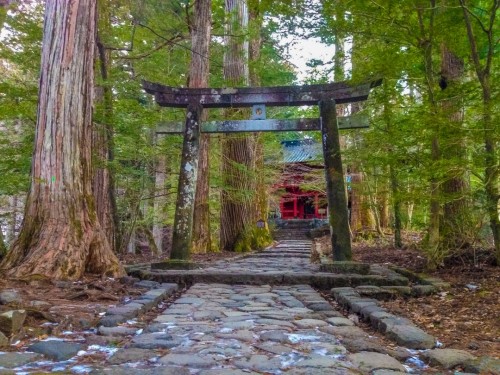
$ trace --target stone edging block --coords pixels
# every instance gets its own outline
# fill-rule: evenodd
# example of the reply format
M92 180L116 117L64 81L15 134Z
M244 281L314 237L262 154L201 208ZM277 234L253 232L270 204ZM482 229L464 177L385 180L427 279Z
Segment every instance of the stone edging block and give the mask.
M401 267L393 266L389 266L390 269L408 278L413 282L421 284L412 287L412 295L419 297L420 296L429 295L441 290L448 289L451 287L450 283L446 282L439 278L420 273L416 273Z
M335 288L331 289L331 293L339 304L345 308L360 315L362 319L369 322L377 330L382 333L388 338L396 342L401 345L411 349L430 349L434 347L436 342L435 338L414 325L410 320L392 314L380 306L376 299L366 298L361 297L355 288L347 287Z
M152 288L145 293L132 300L131 300L124 304L108 309L105 315L99 321L98 326L111 327L115 327L126 321L137 317L152 309L164 300L175 293L179 288L178 284L168 283L161 284L153 281L144 280L136 283L137 287Z

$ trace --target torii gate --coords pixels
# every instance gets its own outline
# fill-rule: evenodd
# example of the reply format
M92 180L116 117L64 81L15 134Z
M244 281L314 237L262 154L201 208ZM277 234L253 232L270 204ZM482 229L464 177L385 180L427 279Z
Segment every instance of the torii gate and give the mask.
M296 86L231 88L175 88L145 81L143 87L147 93L153 94L157 103L161 106L187 109L185 127L181 124L169 124L160 126L157 133L184 133L184 137L179 180L171 257L172 260L186 261L190 258L199 151L199 143L200 133L256 132L267 131L321 131L324 160L331 239L335 261L351 260L351 244L338 129L343 129L367 127L367 118L354 117L336 117L336 104L352 103L367 100L371 88L381 85L381 80L377 80L354 86L346 82L339 82L327 84ZM318 105L320 110L320 118L310 119L266 119L266 106L303 106L305 105ZM252 107L252 118L248 120L236 120L207 122L203 124L199 122L203 108L230 108L232 107Z

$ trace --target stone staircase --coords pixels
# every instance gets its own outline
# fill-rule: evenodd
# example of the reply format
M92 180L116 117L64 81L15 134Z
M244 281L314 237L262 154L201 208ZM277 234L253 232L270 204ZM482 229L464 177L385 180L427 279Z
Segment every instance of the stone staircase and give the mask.
M273 234L273 238L277 241L290 240L309 240L309 235L308 237L309 232L313 227L313 220L295 219L290 220L281 220L276 223L276 228Z

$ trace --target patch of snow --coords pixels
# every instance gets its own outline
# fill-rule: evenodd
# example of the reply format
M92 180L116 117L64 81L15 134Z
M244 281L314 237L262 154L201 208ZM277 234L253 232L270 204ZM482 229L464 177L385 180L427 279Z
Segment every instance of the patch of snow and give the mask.
M421 360L416 356L415 356L408 358L403 366L404 366L406 370L410 373L419 373L424 369L429 367Z
M298 343L302 341L309 341L307 342L315 341L320 339L320 337L311 335L293 334L287 334L288 337L291 342L295 344L296 343Z
M106 353L107 355L111 355L118 351L118 348L112 347L103 346L97 345L90 345L88 348L89 351L100 352Z
M88 366L82 365L76 365L78 366L74 366L70 369L72 373L79 374L87 374L91 372L92 370L92 368Z
M287 354L283 355L280 356L281 360L281 367L284 368L290 367L292 366L301 360L305 358L304 356L300 354L295 352L292 352Z

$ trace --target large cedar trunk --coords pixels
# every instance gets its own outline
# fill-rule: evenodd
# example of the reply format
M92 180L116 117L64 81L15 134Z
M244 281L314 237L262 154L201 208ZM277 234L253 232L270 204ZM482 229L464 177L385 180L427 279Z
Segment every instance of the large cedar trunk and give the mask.
M101 121L94 124L92 135L92 144L94 173L92 185L98 219L112 249L116 251L117 247L116 228L117 230L117 210L114 189L114 177L113 172L109 167L109 163L114 159L113 150L113 101L111 88L109 84L110 56L110 51L105 49L100 37L102 33L109 32L111 17L109 13L109 5L102 1L98 1L98 16L99 34L97 40L96 57L98 69L103 85L96 87L96 93L95 102L102 107L100 119Z
M425 250L427 254L428 261L428 267L432 268L436 267L436 260L439 256L440 223L441 213L440 191L439 180L439 168L436 168L440 159L439 128L439 121L434 121L428 120L428 127L432 133L431 144L431 160L433 164L431 167L431 174L429 182L430 192L429 219L429 224L427 237L425 243ZM435 88L434 69L432 56L434 31L434 19L436 11L436 0L430 0L430 9L427 9L423 4L418 6L416 10L419 21L420 34L418 38L420 51L422 55L422 61L424 66L427 100L429 108L429 119L437 119L437 106L434 92ZM425 12L430 11L428 25L425 24Z
M262 28L263 18L260 8L261 4L260 0L249 0L249 21L252 26L253 33L251 33L251 37L249 45L249 56L250 64L249 75L250 85L253 87L261 86L261 79L256 67L260 63L262 39L260 32ZM269 200L268 187L266 183L266 170L264 162L264 141L261 133L255 133L255 162L256 182L255 213L257 219L266 221L268 216L269 208ZM265 226L263 236L271 242L272 238L268 227Z
M254 194L255 190L255 140L253 136L239 135L226 135L222 141L222 172L223 190L221 194L221 210L220 243L221 250L235 250L235 245L255 218ZM226 43L226 52L224 58L224 77L229 86L247 86L249 81L248 60L248 42L244 40L238 40L238 35L245 35L245 30L248 25L248 13L246 0L225 0L225 7L228 18L226 34L228 35ZM232 115L231 111L227 111L228 116Z
M196 253L204 253L210 250L211 244L210 228L209 195L209 153L210 139L208 134L202 134L200 139L199 152L197 185L196 189L193 225L192 251ZM192 47L193 51L190 69L190 74L189 87L194 88L208 87L209 69L209 49L211 34L211 0L197 0L195 3L194 23L191 30L192 38ZM202 123L207 117L207 112L203 111L201 118Z
M46 3L37 125L31 176L31 188L27 200L24 219L20 234L1 266L12 277L24 278L36 275L54 279L77 279L86 273L116 276L123 275L124 271L110 246L97 218L91 185L92 174L91 163L92 100L94 88L93 73L95 42L95 0L50 0Z

